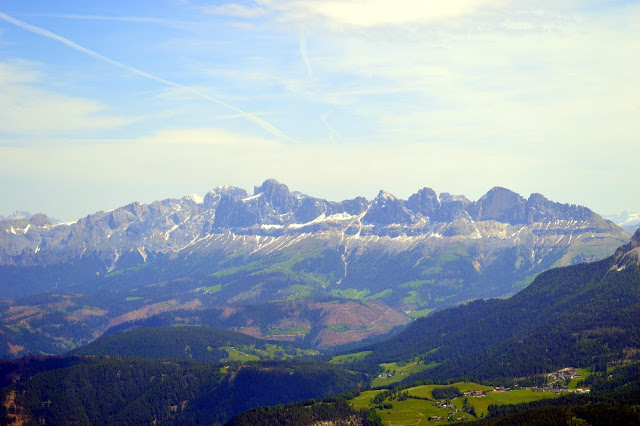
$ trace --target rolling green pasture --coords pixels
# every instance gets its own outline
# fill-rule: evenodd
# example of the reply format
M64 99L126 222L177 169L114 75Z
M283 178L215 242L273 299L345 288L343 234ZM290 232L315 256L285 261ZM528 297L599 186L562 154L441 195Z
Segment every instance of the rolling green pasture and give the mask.
M582 368L576 368L576 373L581 375L580 376L580 377L572 379L571 380L568 386L569 389L576 389L577 387L578 382L582 381L589 377L592 373L588 369Z
M408 362L401 365L397 363L386 363L380 364L381 367L393 373L392 377L377 377L371 382L372 387L384 386L401 381L411 375L427 369L435 367L437 363L425 364L419 364L415 362Z
M435 310L436 309L432 308L430 309L426 309L416 310L409 313L409 316L412 318L416 318L425 317Z
M363 352L349 353L351 354L340 355L333 357L329 362L332 364L346 364L355 362L363 359L370 354L374 352L370 351L361 351Z
M450 401L457 409L437 407L432 395L433 389L445 386L441 385L424 385L406 389L410 397L404 401L386 398L383 404L391 404L392 408L375 409L384 425L397 426L410 426L420 424L445 424L451 421L472 420L477 419L472 415L461 410L466 398L474 409L477 416L487 415L489 405L497 405L514 404L558 397L556 394L545 392L534 392L528 389L516 390L505 392L494 392L492 387L470 382L460 382L449 386L455 386L462 392L473 390L482 390L486 393L485 397L459 397ZM369 409L375 406L372 402L373 398L384 390L371 390L363 393L350 401L353 407L359 409ZM431 416L441 416L446 418L442 420L429 421Z

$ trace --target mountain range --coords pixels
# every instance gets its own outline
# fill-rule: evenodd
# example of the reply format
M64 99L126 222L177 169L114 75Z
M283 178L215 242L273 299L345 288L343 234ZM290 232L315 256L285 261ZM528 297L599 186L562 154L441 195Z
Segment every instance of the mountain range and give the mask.
M54 223L43 214L0 222L0 337L2 354L14 356L34 352L57 353L90 341L117 326L119 330L140 322L206 324L241 331L257 337L297 340L319 347L351 343L385 334L419 316L473 299L509 296L529 284L538 274L550 268L600 259L612 254L628 237L624 230L585 207L554 202L537 193L525 198L505 188L496 187L476 201L424 187L404 201L383 190L372 200L359 197L337 203L291 191L287 186L272 179L255 188L252 195L237 187L219 186L202 197L193 195L146 204L134 203L106 212L99 212L69 223Z

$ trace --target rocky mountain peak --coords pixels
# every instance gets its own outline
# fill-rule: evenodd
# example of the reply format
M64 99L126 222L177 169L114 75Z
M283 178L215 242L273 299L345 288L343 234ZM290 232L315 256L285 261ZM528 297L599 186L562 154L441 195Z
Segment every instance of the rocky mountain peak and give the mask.
M380 190L376 198L376 200L396 200L397 198L392 194L384 190Z
M436 212L440 205L438 199L436 192L432 189L427 187L424 187L416 193L410 196L406 204L407 207L412 211L431 218Z
M436 220L440 222L450 222L459 218L470 218L467 208L473 203L465 197L460 195L452 195L446 192L439 195L440 207L437 213Z
M193 202L197 204L203 204L204 202L204 198L196 194L190 194L183 197L182 200L188 202Z
M209 209L214 208L217 206L223 196L233 199L240 198L245 198L248 196L247 192L243 189L236 187L225 185L223 186L219 186L215 188L206 194L203 201L204 207Z
M13 213L7 216L4 216L0 215L0 221L10 220L29 219L32 215L27 211L14 211Z
M288 213L294 210L298 198L291 193L287 185L279 183L276 179L268 179L259 187L254 187L254 196L262 194L262 200L267 203L277 212L281 214Z
M244 189L230 186L220 186L209 191L203 198L188 196L178 199L168 199L147 204L134 203L106 212L100 212L60 226L50 226L53 221L43 215L35 215L31 222L27 219L0 222L0 264L19 262L26 264L53 263L95 254L110 268L125 251L145 247L146 253L166 253L190 247L214 234L230 232L240 235L257 235L277 238L319 232L351 235L359 228L359 236L402 236L431 238L458 237L477 239L497 235L514 235L515 231L535 236L540 245L565 246L576 240L580 233L601 233L616 235L623 231L584 207L553 202L538 194L532 194L528 200L505 188L495 187L474 203L462 195L438 194L429 187L422 188L405 201L386 191L380 191L372 202L360 196L350 200L334 202L290 191L288 187L274 179L268 179L254 189L254 195L250 197ZM626 233L612 248L628 240ZM524 230L523 225L537 225ZM517 227L514 231L507 232L508 227Z
M550 222L558 220L590 220L596 215L588 208L571 204L565 204L554 202L549 200L539 193L532 193L526 203L526 223L543 222Z
M526 200L518 194L506 188L496 186L489 191L475 203L475 211L473 215L476 220L494 220L511 224L522 223L526 222Z
M47 215L40 213L36 214L34 214L29 220L30 224L34 225L35 226L43 226L52 225L52 222Z
M371 207L362 219L365 223L386 225L387 224L395 223L402 224L412 222L413 216L409 210L405 207L404 202L388 192L381 190L371 205Z

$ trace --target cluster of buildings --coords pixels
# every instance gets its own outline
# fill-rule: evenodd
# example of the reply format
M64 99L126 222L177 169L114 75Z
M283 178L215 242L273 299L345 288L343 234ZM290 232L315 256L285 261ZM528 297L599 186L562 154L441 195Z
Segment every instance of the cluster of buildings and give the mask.
M582 377L578 372L577 374L575 369L571 367L567 367L559 370L553 373L548 374L548 379L552 381L565 381L567 380Z
M456 408L454 405L450 404L449 404L445 401L440 401L436 402L436 407L441 408L448 408L452 410L456 410Z
M547 384L543 386L532 387L531 389L535 392L553 392L557 394L561 392L582 393L588 393L590 389L569 389L566 384L572 379L580 378L581 374L571 367L567 367L547 375Z

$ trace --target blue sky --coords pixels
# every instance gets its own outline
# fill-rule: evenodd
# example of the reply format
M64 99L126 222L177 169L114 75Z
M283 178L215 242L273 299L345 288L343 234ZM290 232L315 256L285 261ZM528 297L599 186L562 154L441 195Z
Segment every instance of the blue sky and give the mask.
M424 186L477 199L494 185L505 186L525 196L537 191L554 200L585 205L604 215L628 209L640 211L640 192L637 188L640 142L640 1L541 0L537 1L477 0L424 1L268 0L237 2L174 0L104 2L4 0L0 10L0 215L23 209L69 220L136 200L144 202L194 193L202 195L217 185L230 184L250 190L271 176L304 193L337 201L362 195L372 199L381 188L404 198Z

